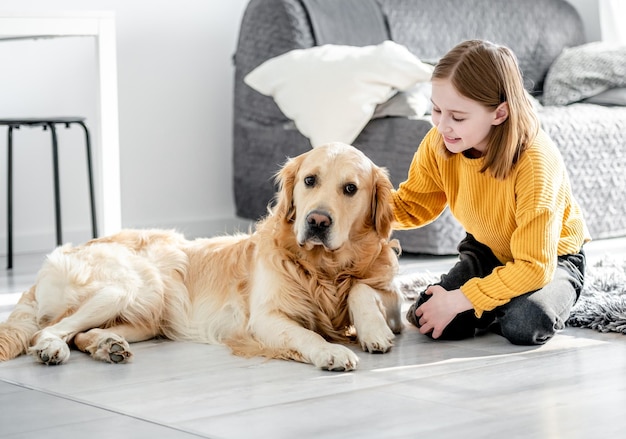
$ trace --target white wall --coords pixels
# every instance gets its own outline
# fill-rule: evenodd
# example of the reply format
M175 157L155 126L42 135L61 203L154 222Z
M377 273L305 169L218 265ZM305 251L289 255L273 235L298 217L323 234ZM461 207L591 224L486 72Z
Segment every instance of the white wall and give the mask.
M117 33L122 221L124 227L175 227L193 236L224 231L234 215L231 156L233 67L232 62L240 22L247 0L168 0L1 0L0 11L54 10L110 10L115 12ZM88 37L62 38L0 42L0 117L20 117L70 114L85 116L95 138L99 127L95 125L97 106L94 40ZM22 129L14 133L14 252L19 253L51 249L55 245L52 187L52 172L49 134L38 129ZM82 132L76 128L60 132L64 236L67 240L78 242L89 238L89 214ZM0 254L6 253L6 130L0 128Z
M599 14L599 7L598 5L600 0L566 0L575 7L582 18L585 30L587 41L599 41L602 39Z
M79 37L66 41L55 39L0 41L0 58L2 65L0 72L0 117L30 117L54 115L79 115L87 117L87 123L96 119L96 81L94 43L93 38ZM52 161L50 133L40 129L23 128L13 132L14 158L13 164L14 204L14 247L16 252L44 245L54 245L54 219ZM64 225L64 229L87 229L89 222L87 179L83 134L80 127L58 130ZM0 237L6 236L6 127L1 127L0 136ZM5 253L5 241L0 238L0 254ZM93 126L91 130L95 138L99 127Z
M234 216L234 202L232 192L232 103L233 75L232 56L235 50L239 25L247 0L26 0L0 0L0 10L112 10L116 15L118 67L122 221L124 227L175 227L192 237L226 231ZM65 114L84 115L90 121L96 121L96 80L94 42L89 38L72 37L45 40L0 42L0 117L36 116ZM15 134L15 162L14 249L16 253L50 250L55 244L49 134L24 128ZM60 131L64 229L67 240L79 242L89 238L89 215L81 131L74 129ZM0 254L4 254L6 246L6 131L3 127L0 131ZM589 41L600 39L597 0L569 0L583 16ZM93 133L97 133L98 126L90 124Z

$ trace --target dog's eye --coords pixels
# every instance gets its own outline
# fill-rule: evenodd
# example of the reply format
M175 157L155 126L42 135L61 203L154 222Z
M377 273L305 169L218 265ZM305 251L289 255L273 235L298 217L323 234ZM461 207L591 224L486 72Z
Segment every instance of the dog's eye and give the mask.
M307 186L311 187L315 186L316 182L316 177L314 176L308 176L304 178L304 184Z
M345 185L343 189L344 194L350 196L354 195L357 191L357 187L356 185L352 183L349 183Z

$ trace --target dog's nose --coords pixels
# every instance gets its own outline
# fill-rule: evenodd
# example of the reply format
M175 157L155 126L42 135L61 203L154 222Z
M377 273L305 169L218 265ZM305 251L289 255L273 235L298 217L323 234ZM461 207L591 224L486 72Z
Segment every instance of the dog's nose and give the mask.
M317 210L310 212L307 216L306 220L309 227L313 229L324 230L329 228L332 224L332 220L329 214L322 211Z

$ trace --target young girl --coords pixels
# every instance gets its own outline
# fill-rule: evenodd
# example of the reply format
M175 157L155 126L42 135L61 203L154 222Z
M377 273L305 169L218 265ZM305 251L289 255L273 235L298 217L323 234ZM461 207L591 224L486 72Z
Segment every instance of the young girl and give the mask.
M435 220L447 206L468 233L458 247L459 261L439 282L427 288L407 313L408 320L434 339L460 339L474 336L478 331L493 330L515 344L530 345L543 344L561 329L581 291L584 278L585 257L582 248L590 238L579 206L573 197L568 176L560 153L546 133L541 130L530 99L525 91L516 58L510 49L481 40L470 40L457 45L438 62L432 77L432 118L434 125L420 145L412 161L407 180L394 192L393 203L397 229L417 228Z

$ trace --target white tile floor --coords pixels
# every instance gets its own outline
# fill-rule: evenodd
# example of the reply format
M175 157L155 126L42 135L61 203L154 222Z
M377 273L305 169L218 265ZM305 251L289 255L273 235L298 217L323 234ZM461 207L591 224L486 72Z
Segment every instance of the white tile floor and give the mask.
M621 334L602 334L586 329L568 328L543 347L516 347L497 335L487 335L459 342L434 342L407 326L391 353L372 355L360 352L360 369L350 373L328 373L300 363L235 357L224 347L156 340L133 345L135 358L131 364L113 365L96 362L80 352L73 352L69 362L61 366L42 366L26 356L0 364L0 438L62 437L67 438L237 438L241 437L278 438L389 438L398 437L445 438L556 438L623 437L626 425L623 413L626 401L626 338ZM43 256L17 257L13 272L4 271L5 261L0 257L0 312L6 315L24 288L30 285ZM445 270L455 258L403 257L402 273ZM586 249L591 262L605 253L626 253L626 238L617 240L596 241Z

